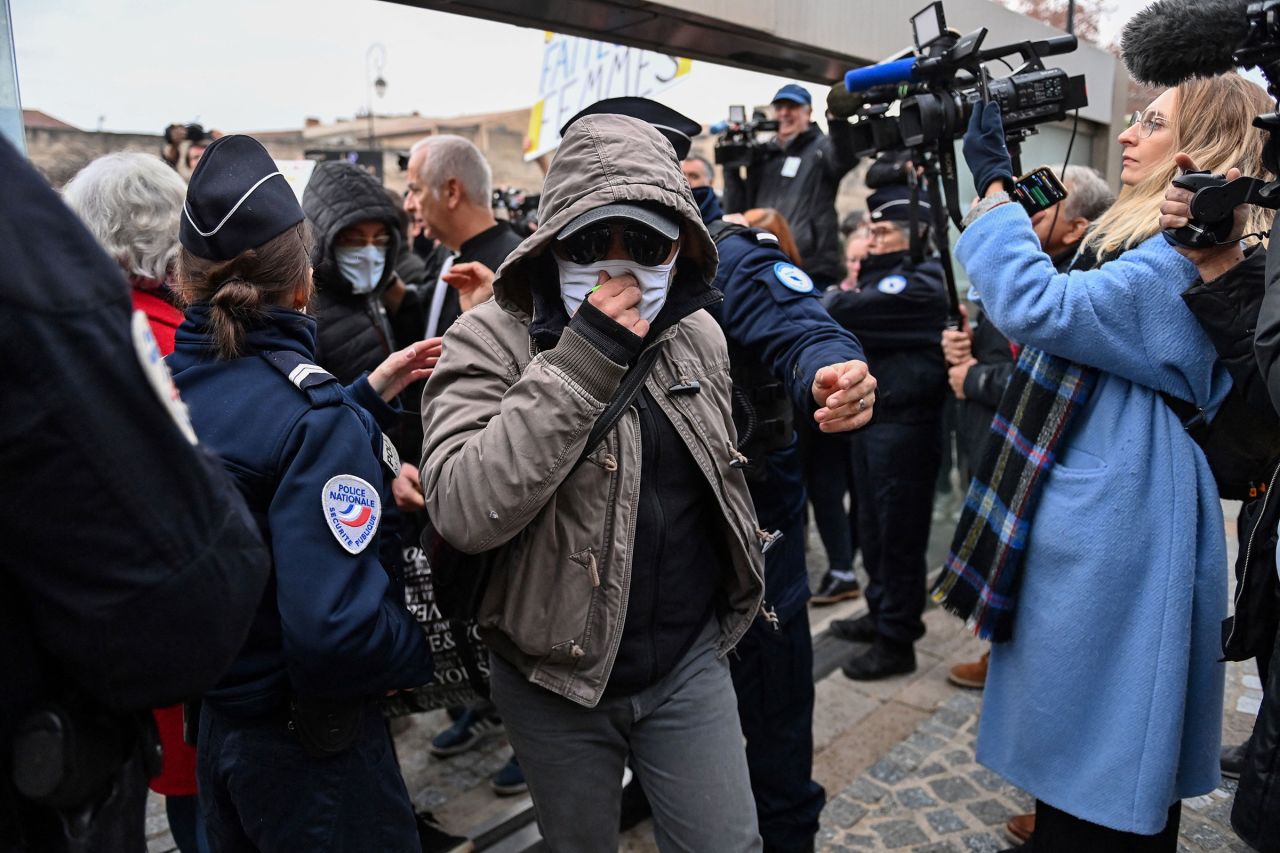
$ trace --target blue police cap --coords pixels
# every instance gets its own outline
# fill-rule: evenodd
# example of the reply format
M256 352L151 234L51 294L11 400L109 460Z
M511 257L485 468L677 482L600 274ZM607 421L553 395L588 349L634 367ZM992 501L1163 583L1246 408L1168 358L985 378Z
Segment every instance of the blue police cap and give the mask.
M911 188L901 184L893 184L879 189L872 193L867 200L870 222L886 221L904 224L910 222L910 204ZM922 187L918 204L918 221L923 224L931 224L931 209Z
M647 98L630 96L605 99L591 104L572 117L559 131L562 138L569 126L584 116L602 114L615 114L628 116L648 123L661 133L673 146L678 160L684 160L689 154L693 137L701 133L701 125L689 118L662 104Z
M293 191L266 150L257 140L245 135L231 135L218 138L206 149L190 179L179 232L180 243L192 254L208 260L228 260L248 249L262 245L302 221L304 214Z
M777 103L781 101L785 101L807 106L812 106L812 96L805 88L795 83L789 83L780 88L773 98L771 103Z

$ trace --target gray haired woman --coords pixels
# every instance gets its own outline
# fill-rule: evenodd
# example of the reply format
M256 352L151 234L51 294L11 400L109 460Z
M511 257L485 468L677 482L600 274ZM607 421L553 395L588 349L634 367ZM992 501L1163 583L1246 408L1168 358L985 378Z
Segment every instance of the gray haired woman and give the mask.
M166 355L173 350L175 330L184 318L170 298L169 274L177 255L179 223L187 186L177 174L155 155L139 153L114 153L96 159L79 172L64 188L63 197L110 256L116 260L130 283L133 308L146 314L162 354Z

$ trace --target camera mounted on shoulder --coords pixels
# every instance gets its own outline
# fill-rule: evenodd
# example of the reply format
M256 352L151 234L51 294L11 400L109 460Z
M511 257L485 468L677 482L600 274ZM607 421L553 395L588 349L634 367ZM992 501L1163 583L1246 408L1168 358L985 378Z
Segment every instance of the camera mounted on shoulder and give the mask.
M960 316L959 303L946 235L948 215L959 229L962 217L959 201L955 140L963 136L975 106L995 101L1000 105L1008 148L1016 174L1021 171L1019 160L1020 143L1035 132L1039 124L1065 119L1072 111L1087 105L1084 77L1045 67L1043 58L1075 51L1078 40L1072 35L985 48L986 27L965 35L947 27L940 0L911 17L915 48L897 60L848 71L842 83L837 83L828 102L831 113L842 119L853 118L857 152L861 157L906 148L928 191L933 228L948 288L952 323L958 328ZM1023 64L1003 78L993 78L984 64L1017 55ZM899 104L897 117L887 114L895 102ZM913 206L919 191L913 189Z

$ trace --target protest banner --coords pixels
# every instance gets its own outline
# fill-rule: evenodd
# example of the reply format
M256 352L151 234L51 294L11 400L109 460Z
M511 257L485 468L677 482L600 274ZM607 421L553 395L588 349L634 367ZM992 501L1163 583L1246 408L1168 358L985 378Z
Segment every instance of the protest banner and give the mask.
M547 32L539 83L539 99L532 108L525 159L531 160L555 150L560 141L559 128L570 118L586 106L603 99L626 96L651 97L689 74L693 60L609 43Z

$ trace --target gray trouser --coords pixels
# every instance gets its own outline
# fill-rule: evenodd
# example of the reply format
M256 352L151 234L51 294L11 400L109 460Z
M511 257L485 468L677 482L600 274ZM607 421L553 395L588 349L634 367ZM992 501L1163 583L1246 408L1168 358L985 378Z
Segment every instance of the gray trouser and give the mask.
M672 672L651 687L631 696L607 697L590 710L528 682L514 667L492 654L492 692L529 787L542 834L550 849L559 853L615 853L618 845L622 777L628 756L652 806L656 840L660 851L736 853L762 850L734 690L727 660L716 658L714 620Z

